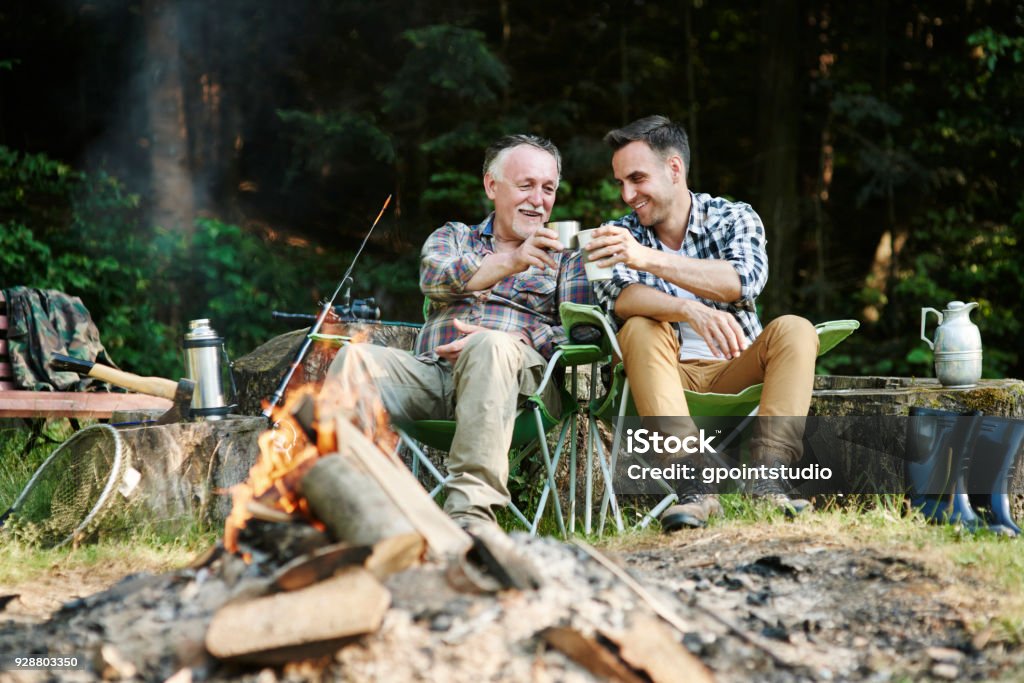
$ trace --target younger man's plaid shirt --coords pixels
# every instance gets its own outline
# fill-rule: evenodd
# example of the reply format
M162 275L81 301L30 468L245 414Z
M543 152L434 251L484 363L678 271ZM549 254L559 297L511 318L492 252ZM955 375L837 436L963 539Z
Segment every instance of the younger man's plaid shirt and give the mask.
M753 341L761 331L762 327L756 313L755 300L765 286L768 274L765 231L762 221L749 204L691 192L692 202L689 223L682 245L683 254L694 258L727 260L740 277L741 293L739 301L725 303L699 298L702 303L715 308L731 312L736 318L749 341ZM614 268L612 279L595 283L595 292L600 302L614 314L615 300L628 285L639 283L673 295L673 290L667 282L647 272L634 270L618 263ZM635 212L611 223L629 229L640 244L662 251L666 251L652 229L642 226ZM682 341L681 323L674 324Z
M591 303L591 293L579 252L555 252L550 255L558 266L557 270L535 266L495 284L491 289L474 292L466 291L465 286L479 268L484 257L493 253L493 213L479 225L470 226L452 221L437 230L427 239L421 252L420 287L430 304L427 321L417 338L416 355L436 358L435 347L455 341L459 335L454 326L454 318L490 329L526 335L531 346L546 358L550 358L556 345L568 339L560 324L558 307L561 302Z

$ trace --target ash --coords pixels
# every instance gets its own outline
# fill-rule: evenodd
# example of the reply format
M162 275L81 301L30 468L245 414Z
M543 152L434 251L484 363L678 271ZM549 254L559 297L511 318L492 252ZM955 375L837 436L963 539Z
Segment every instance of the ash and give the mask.
M259 683L282 681L590 681L599 679L543 642L538 633L550 626L568 626L587 636L625 631L636 617L653 613L649 605L619 579L576 546L514 533L510 541L538 570L544 581L539 590L478 594L459 593L448 584L443 567L427 564L390 576L385 582L393 601L380 629L324 657L273 667L246 667L217 661L204 651L203 639L212 615L226 602L266 593L269 575L293 555L271 560L278 553L260 552L252 565L224 552L199 569L187 569L168 574L131 576L105 592L67 604L45 624L0 627L0 656L35 654L88 656L87 670L23 675L13 680L93 681L100 678L154 681L241 681ZM971 615L958 615L948 596L950 585L921 565L877 550L830 547L817 539L775 539L710 549L711 543L633 551L620 558L661 604L690 626L678 639L710 668L718 681L883 681L895 678L976 679L1011 676L1022 671L1020 647L987 646L967 627ZM346 609L341 603L323 609Z

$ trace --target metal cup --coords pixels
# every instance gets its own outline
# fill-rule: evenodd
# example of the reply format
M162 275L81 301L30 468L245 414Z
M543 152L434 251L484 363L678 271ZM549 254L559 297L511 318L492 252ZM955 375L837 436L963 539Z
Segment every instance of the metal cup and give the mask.
M558 240L562 245L563 250L573 250L579 248L576 237L580 231L581 225L580 221L571 220L566 221L548 222L545 227L558 232Z

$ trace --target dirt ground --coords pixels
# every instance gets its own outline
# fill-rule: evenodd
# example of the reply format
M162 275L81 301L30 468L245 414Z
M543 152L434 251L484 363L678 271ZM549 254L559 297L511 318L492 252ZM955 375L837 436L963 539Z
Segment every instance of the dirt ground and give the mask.
M53 568L46 574L16 585L0 584L0 598L14 596L7 603L1 615L4 619L27 624L44 621L64 604L72 600L90 595L108 588L125 577L125 567L102 565L97 567L64 569L57 567Z
M606 543L603 550L664 599L692 627L683 634L683 644L709 667L720 681L762 680L767 681L1024 680L1024 646L1000 625L1010 599L1020 605L1020 598L1000 594L982 573L939 559L925 547L872 541L840 533L824 533L812 524L780 525L736 524L671 536L628 537ZM0 641L19 627L43 623L60 607L110 587L129 573L128 568L109 565L84 569L54 568L44 576L15 586L0 585L0 595L18 595L7 602L0 617L8 623L0 629ZM279 672L272 680L290 680L286 672Z
M742 525L668 537L660 536L619 548L618 557L636 574L672 593L691 609L691 618L704 625L683 641L724 680L744 680L734 661L736 650L728 641L755 639L757 652L746 661L752 680L1024 680L1024 647L1000 625L1011 603L1020 606L1020 596L1004 596L983 573L956 566L923 548L820 533L811 525L775 526ZM807 667L802 676L790 677L785 661L775 660L766 674L762 655L766 650Z

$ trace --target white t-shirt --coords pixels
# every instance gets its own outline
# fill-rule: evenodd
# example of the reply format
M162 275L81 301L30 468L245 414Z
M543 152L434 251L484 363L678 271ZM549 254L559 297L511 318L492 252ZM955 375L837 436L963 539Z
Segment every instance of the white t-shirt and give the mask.
M681 322L680 327L682 335L679 357L680 361L700 359L715 360L722 360L715 356L704 339L693 328L689 323ZM699 300L693 293L673 283L665 281L667 285L672 289L675 296L686 299ZM678 255L684 255L683 249L673 249L661 242L661 246L668 252Z

